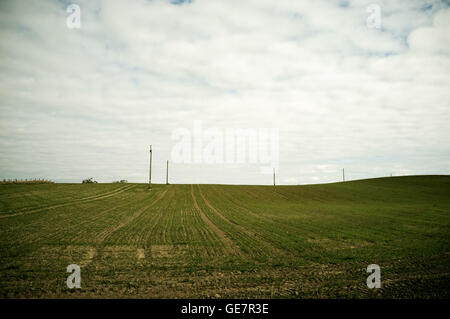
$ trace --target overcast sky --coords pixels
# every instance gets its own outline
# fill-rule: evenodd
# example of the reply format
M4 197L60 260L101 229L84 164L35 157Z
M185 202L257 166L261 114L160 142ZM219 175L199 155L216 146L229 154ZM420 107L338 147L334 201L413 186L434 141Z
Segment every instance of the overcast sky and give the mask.
M148 176L149 143L153 145L153 182L164 182L165 166L177 141L173 139L174 132L182 127L194 133L194 121L201 121L203 127L217 130L270 128L279 130L279 162L276 181L281 184L301 184L340 181L343 166L349 179L395 175L450 173L450 9L447 1L381 1L219 0L167 1L14 1L0 1L0 178L48 178L56 181L77 182L92 176L101 183L124 179L135 182L147 182ZM172 163L170 169L171 183L210 183L271 184L272 174L261 174L260 163L231 164ZM81 12L81 28L69 28L66 21L70 14L66 10L71 3L79 5ZM381 8L381 28L374 28L372 11L366 12L371 3Z

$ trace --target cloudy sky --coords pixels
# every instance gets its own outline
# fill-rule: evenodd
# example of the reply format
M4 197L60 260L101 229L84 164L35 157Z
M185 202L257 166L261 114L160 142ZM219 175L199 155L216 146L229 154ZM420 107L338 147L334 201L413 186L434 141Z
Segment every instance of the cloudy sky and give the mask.
M177 130L183 129L194 133L194 121L220 132L228 129L279 129L277 182L281 184L301 184L340 181L344 166L347 179L410 174L450 174L450 10L448 1L405 0L367 1L252 0L134 1L14 1L0 1L0 178L47 178L57 181L76 182L90 176L103 183L121 179L145 183L148 179L148 146L153 145L153 182L164 182L166 159L171 160ZM270 184L273 176L260 172L261 163L171 163L170 178L172 183L211 183ZM74 2L81 10L81 28L69 28L67 7ZM374 27L374 11L367 10L371 4L380 9L381 19L379 28Z

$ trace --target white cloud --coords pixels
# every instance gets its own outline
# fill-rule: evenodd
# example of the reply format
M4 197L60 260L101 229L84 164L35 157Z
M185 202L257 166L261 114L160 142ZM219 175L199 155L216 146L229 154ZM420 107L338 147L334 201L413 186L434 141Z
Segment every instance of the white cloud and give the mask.
M450 78L449 8L443 1L379 1L382 11L382 29L366 28L366 3L359 1L239 1L199 0L175 6L168 1L108 1L81 1L82 29L67 29L65 9L69 2L43 1L3 1L0 5L0 129L0 177L45 177L61 180L76 180L93 175L100 180L125 179L144 182L147 178L147 144L155 145L155 179L163 182L165 161L169 156L173 142L170 137L176 127L192 128L193 120L202 120L207 127L228 128L278 127L280 131L280 180L289 183L326 182L340 179L342 165L357 178L389 174L393 171L412 173L449 173L448 123L450 119L448 85ZM272 183L271 176L258 174L259 166L189 165L172 169L172 182Z
M433 54L437 54L450 55L450 9L438 11L434 17L432 26L424 27L420 27L411 32L408 38L408 42L411 50L428 55Z

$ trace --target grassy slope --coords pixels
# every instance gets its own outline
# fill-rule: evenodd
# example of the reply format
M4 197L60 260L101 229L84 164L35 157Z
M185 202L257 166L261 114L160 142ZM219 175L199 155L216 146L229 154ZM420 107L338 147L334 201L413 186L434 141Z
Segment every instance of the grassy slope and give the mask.
M449 297L450 270L450 176L411 176L364 180L342 183L302 186L155 185L151 192L142 184L108 184L0 185L0 296L7 297L280 297L296 298L309 297L395 297ZM82 267L82 289L74 291L65 288L66 266L74 262ZM373 263L381 265L383 289L370 291L366 286L366 266Z

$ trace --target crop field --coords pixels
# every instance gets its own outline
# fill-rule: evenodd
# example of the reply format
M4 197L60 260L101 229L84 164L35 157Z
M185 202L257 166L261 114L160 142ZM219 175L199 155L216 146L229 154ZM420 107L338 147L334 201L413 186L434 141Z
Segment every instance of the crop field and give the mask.
M407 176L364 180L330 184L295 186L158 185L154 185L151 191L146 184L21 184L0 185L0 297L5 298L450 298L450 176ZM81 289L68 289L66 267L74 263L81 267ZM369 274L366 269L369 264L378 264L381 269L381 289L368 289L366 279Z

